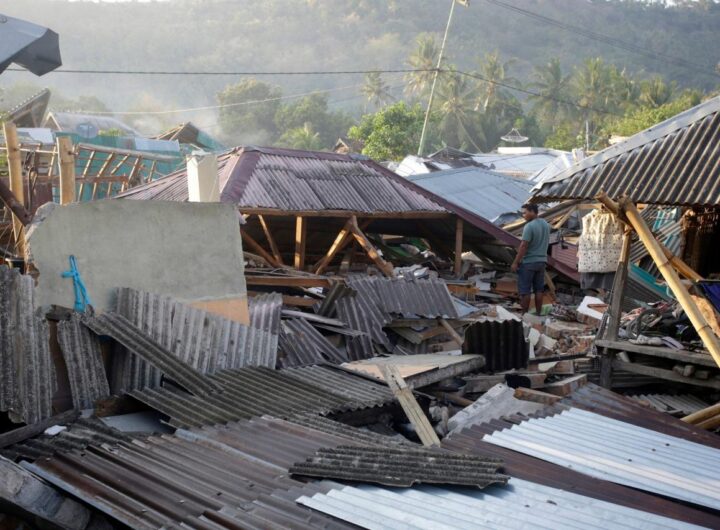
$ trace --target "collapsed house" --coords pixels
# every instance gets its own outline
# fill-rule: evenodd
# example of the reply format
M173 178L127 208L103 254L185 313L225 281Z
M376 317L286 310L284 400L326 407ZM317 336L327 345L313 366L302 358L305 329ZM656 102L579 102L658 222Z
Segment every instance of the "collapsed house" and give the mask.
M618 301L584 296L574 261L561 254L551 257L543 315L518 315L516 278L508 269L519 237L491 222L492 212L504 213L505 199L486 194L484 208L403 178L362 156L242 146L216 157L194 154L185 167L165 177L131 185L112 200L40 206L28 214L26 202L3 190L3 201L19 227L23 251L0 270L0 471L12 480L0 483L0 523L11 525L47 525L63 528L456 528L599 527L699 528L720 526L720 443L713 431L720 427L714 372L698 377L710 354L672 349L660 363L691 355L697 370L675 388L664 378L640 370L668 370L640 361L626 336L612 359L608 331L625 305ZM571 205L553 206L544 213L558 227L577 213L577 196ZM610 359L611 386L626 396L601 387L600 359ZM688 380L706 381L699 392L688 395ZM58 186L69 203L68 182L61 173ZM182 126L172 134L193 133Z

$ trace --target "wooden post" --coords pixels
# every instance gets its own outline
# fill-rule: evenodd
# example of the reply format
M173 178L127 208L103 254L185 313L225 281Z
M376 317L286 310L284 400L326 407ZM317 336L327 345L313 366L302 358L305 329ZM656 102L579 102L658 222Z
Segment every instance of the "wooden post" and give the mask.
M269 245L270 245L271 251L275 259L278 263L283 264L283 261L281 255L267 223L263 215L258 215L258 219L265 235Z
M351 240L350 221L348 221L340 231L326 254L317 265L315 269L315 274L321 274L327 267L338 252L347 245L347 243Z
M657 241L637 209L633 203L627 199L622 199L619 204L619 208L625 215L628 221L635 230L664 278L672 290L680 304L718 366L720 366L720 342L680 279L675 269L671 264L662 247ZM597 198L605 204L605 202L614 203L603 193Z
M371 259L387 277L393 277L394 268L392 263L385 261L358 225L356 216L352 216L350 220L350 228L355 238Z
M441 325L450 335L454 342L456 342L461 349L464 341L462 336L458 334L456 330L448 323L446 319L442 318L439 320Z
M20 148L16 126L12 121L6 121L3 126L8 159L9 179L9 187L20 205L25 207L26 203ZM26 254L24 236L23 221L13 213L13 231L18 255L24 258Z
M75 157L71 138L67 137L58 137L56 141L59 158L60 174L60 204L63 205L75 202L76 187L75 170ZM89 158L89 163L92 161Z
M398 370L397 366L386 364L380 365L384 377L390 389L398 400L406 415L411 423L415 428L417 434L424 446L440 446L440 441L432 426L417 402L412 392Z
M454 264L454 275L457 279L461 276L462 270L462 260L463 238L463 219L459 215L456 219L455 242L455 248L454 253L455 257Z
M295 245L294 267L299 270L304 270L305 264L306 239L307 227L307 221L305 217L297 216L296 219L295 242L296 246Z
M607 322L603 336L607 340L617 340L622 308L622 300L624 296L624 291L628 275L631 244L631 233L629 229L624 232L623 244L620 259L614 280L612 290L612 297L609 309L609 321ZM615 352L608 348L604 348L600 363L600 386L610 389L612 382L612 363L615 356Z

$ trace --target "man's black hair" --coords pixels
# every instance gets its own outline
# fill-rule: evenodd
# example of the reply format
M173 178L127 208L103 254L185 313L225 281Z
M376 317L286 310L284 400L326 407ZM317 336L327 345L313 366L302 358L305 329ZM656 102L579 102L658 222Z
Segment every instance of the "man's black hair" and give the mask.
M527 203L522 206L522 209L525 209L536 214L537 214L539 210L537 205L532 203Z

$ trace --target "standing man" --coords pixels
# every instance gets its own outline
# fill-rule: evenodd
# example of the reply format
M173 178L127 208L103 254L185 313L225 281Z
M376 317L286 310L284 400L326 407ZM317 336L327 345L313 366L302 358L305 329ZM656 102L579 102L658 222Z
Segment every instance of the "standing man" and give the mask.
M524 204L522 208L522 216L527 222L523 230L521 243L518 249L516 257L511 267L511 271L518 273L518 289L523 314L529 312L531 292L535 292L535 306L538 317L541 314L544 288L545 284L545 271L547 260L547 253L549 242L550 227L546 221L538 217L538 207L534 204Z

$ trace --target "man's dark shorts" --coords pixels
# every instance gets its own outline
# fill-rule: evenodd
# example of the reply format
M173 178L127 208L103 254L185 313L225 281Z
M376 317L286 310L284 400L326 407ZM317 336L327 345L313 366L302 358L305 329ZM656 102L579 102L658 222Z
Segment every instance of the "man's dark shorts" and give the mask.
M538 262L534 263L521 263L518 269L518 291L520 295L529 295L531 292L540 293L544 292L545 282L544 274L545 276L546 263L542 262Z

